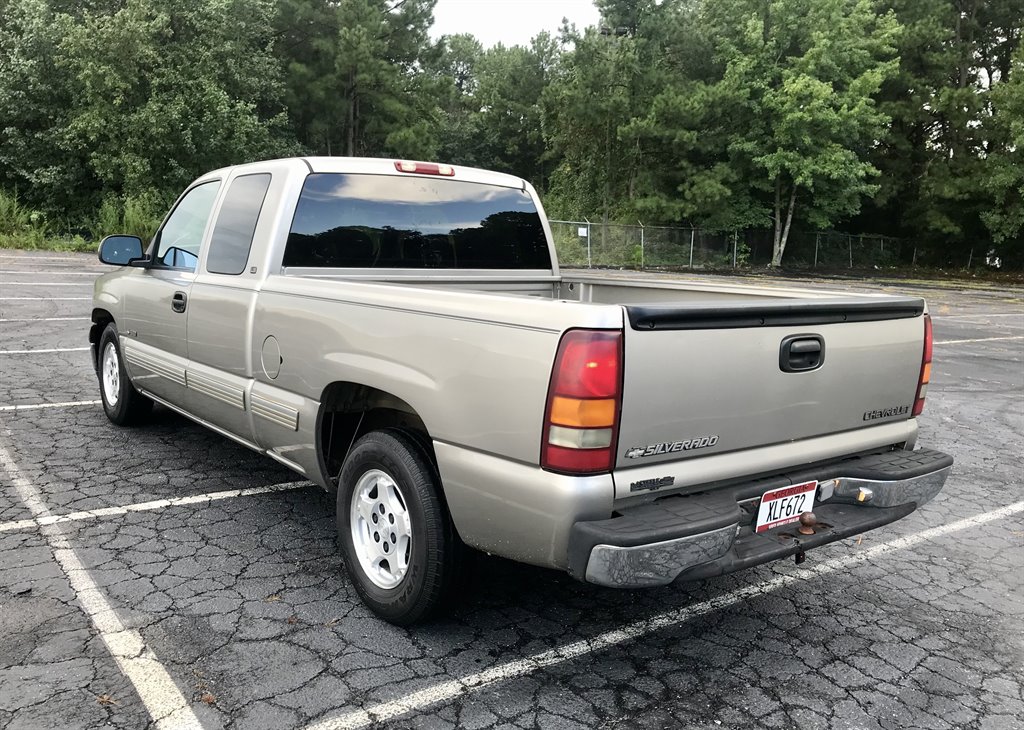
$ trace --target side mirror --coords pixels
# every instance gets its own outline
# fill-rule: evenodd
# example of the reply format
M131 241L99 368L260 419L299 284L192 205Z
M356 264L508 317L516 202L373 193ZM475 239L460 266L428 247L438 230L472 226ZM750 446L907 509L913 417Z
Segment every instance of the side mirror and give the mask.
M105 264L121 266L129 265L136 261L144 258L143 243L139 237L126 235L113 235L105 237L101 242L98 253L100 261Z

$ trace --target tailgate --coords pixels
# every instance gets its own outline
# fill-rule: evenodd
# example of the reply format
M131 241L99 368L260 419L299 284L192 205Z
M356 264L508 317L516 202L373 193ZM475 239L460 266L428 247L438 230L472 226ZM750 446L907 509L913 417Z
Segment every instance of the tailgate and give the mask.
M740 302L723 306L626 306L622 406L618 444L617 468L636 467L782 443L909 419L922 363L924 300L914 298L856 299L841 298L760 303ZM821 347L820 363L814 367L815 347Z

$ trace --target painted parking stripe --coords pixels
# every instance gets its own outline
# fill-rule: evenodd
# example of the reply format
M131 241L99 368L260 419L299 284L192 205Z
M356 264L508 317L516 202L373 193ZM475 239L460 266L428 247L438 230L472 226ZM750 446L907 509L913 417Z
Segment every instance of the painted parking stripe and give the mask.
M28 255L6 254L0 254L0 259L10 259L29 262L40 261L76 261L80 262L85 261L92 257L87 254L80 257L70 256L42 256Z
M938 341L933 342L936 345L945 345L997 341L1019 340L1024 339L1024 335L1019 336L1008 336L981 338L969 339Z
M589 638L506 663L469 675L432 686L397 699L373 705L365 709L331 716L308 726L305 730L358 730L380 723L385 723L443 702L448 702L500 682L525 676L543 668L560 664L613 647L714 612L730 608L740 603L810 579L825 576L884 556L895 551L908 549L943 536L982 525L1024 512L1024 500L1002 508L883 543L851 556L827 560L810 569L801 569L789 574L777 576L761 584L746 586L696 604L665 612Z
M95 271L88 272L67 270L56 267L52 267L48 269L0 269L0 276L7 274L15 274L19 276L31 276L35 275L54 276L90 276L95 277L102 274L104 269L96 267Z
M90 400L88 401L60 402L16 405L6 405L0 406L0 412L14 412L43 409L64 408L87 406L93 406L103 403L99 400Z
M44 317L40 318L0 318L0 323L19 322L30 322L53 321L90 321L90 317Z
M94 282L32 282L10 281L0 281L0 285L7 286L41 286L64 287L69 287L73 286L82 287L92 287Z
M0 297L0 301L91 301L93 297Z
M47 524L40 527L56 561L65 575L84 613L89 619L123 674L128 678L158 730L205 730L189 703L152 650L147 647L140 632L125 626L110 603L94 581L59 526L55 524ZM37 489L22 473L6 449L0 444L0 471L6 474L21 500L38 520L51 516Z
M47 353L55 353L89 351L91 347L77 347L75 348L61 348L39 349L26 349L4 350L0 350L0 355L28 354Z
M221 500L296 490L311 485L306 480L273 485L224 491L149 501L121 506L106 507L60 515L50 514L22 520L0 523L0 532L7 532L69 522L95 519L105 517L122 515L134 512L154 511L178 506L213 503Z
M982 313L972 314L950 315L933 315L931 319L972 319L998 317L1017 317L1024 318L1024 312L1018 313L1004 313Z

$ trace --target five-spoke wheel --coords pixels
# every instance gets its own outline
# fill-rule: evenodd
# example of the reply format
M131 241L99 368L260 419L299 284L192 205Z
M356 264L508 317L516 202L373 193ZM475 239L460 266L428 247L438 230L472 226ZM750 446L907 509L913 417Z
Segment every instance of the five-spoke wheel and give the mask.
M462 545L455 532L441 495L439 478L427 450L410 434L394 429L369 432L360 438L352 448L341 471L337 501L337 523L339 542L348 572L359 595L376 614L395 624L408 625L427 617L442 605L452 590L461 561Z

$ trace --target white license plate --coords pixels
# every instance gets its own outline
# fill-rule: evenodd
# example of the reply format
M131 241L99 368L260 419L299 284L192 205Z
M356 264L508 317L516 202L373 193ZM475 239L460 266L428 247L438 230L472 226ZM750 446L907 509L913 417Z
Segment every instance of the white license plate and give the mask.
M760 504L756 523L755 532L763 532L784 525L797 522L801 514L812 510L818 481L811 481L802 484L784 487L768 491L763 494Z

